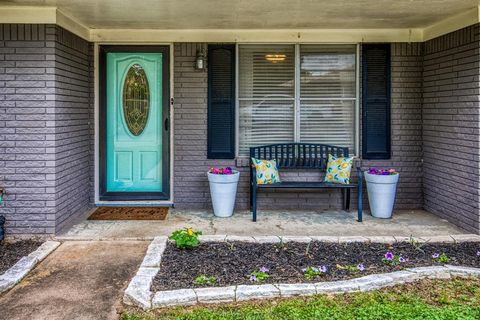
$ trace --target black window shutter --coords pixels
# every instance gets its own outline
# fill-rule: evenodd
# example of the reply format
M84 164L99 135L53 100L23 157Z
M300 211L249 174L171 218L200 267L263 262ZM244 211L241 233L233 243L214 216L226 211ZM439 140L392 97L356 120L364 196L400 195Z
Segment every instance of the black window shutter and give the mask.
M235 158L235 45L208 45L208 145L207 149L209 159L231 159Z
M391 88L390 55L390 44L364 44L362 47L362 83L363 87L362 94L362 157L365 159L390 159L391 155L391 96L390 92Z

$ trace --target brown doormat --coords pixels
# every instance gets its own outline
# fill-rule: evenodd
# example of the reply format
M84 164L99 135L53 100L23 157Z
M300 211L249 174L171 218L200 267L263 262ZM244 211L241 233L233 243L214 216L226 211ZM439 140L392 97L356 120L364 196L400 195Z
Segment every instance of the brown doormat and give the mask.
M165 220L168 213L169 209L168 207L98 207L90 216L87 220Z

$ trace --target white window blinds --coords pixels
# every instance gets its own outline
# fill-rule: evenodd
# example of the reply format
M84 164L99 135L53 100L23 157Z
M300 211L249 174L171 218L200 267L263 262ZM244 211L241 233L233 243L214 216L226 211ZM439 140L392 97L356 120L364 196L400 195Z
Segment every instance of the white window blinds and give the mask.
M291 142L293 141L302 142L323 143L349 147L353 155L355 142L356 71L356 45L239 45L239 92L238 97L239 117L239 156L249 155L249 147L267 144Z
M240 47L239 58L239 155L249 155L249 147L267 144L280 143L294 140L294 91L295 87L294 82L295 66L294 45L249 45Z
M299 140L303 142L323 143L347 147L354 153L355 137L355 113L356 91L356 45L300 45L300 122L299 127L300 135Z

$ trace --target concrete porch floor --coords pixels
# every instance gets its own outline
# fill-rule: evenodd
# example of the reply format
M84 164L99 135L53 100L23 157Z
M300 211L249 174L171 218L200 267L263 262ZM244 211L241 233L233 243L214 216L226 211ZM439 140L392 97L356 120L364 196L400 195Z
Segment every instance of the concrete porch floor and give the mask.
M74 240L127 239L147 240L159 236L168 236L174 230L186 227L192 227L196 230L201 230L204 235L218 235L263 236L267 235L282 236L381 236L422 237L461 234L465 232L447 221L423 210L403 210L395 211L393 218L386 220L373 218L369 213L364 213L364 222L360 223L356 222L356 212L334 211L325 212L313 211L259 211L257 223L252 222L250 212L237 212L230 218L217 218L209 211L193 211L171 210L165 221L100 221L86 220L76 224L56 237L60 240Z

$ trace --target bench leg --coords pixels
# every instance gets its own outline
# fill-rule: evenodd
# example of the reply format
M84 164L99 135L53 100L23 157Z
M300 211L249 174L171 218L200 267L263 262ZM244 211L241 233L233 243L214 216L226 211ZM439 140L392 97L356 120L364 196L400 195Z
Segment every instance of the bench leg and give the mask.
M250 199L250 209L252 212L253 208L253 187L250 183L250 195L249 193Z
M257 188L253 187L252 188L252 221L255 222L256 222L257 218Z
M346 197L345 210L348 211L350 210L350 189L347 189L346 192Z
M362 214L363 216L362 208L362 195L363 191L362 188L359 188L358 193L358 222L362 222Z
M346 207L345 202L345 189L341 189L342 199L342 210L345 210Z

